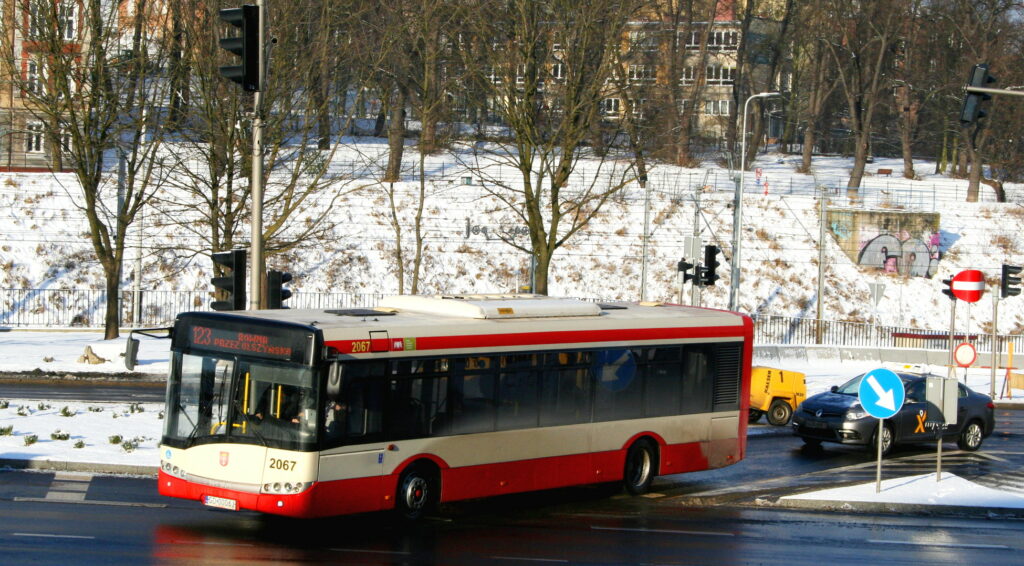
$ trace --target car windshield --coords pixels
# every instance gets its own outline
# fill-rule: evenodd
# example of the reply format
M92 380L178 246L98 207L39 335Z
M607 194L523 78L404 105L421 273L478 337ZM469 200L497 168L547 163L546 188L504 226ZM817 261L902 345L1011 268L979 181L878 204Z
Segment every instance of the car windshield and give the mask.
M866 374L861 374L851 379L838 387L834 392L837 393L847 395L858 396L861 382ZM905 388L909 386L910 382L914 380L914 376L905 374L897 374L903 383Z

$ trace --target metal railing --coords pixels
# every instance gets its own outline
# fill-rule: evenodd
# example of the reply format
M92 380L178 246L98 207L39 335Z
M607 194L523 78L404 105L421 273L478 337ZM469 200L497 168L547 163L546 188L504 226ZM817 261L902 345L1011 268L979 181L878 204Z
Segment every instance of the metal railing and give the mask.
M821 320L821 345L891 348L947 349L949 337L948 329L939 330L828 320ZM792 345L809 345L818 344L818 321L813 318L802 318L768 315L754 316L754 328L755 344ZM954 341L959 342L971 342L978 351L992 351L992 335L975 331L965 333L958 329L954 333ZM997 335L1000 346L1005 349L1006 344L1013 343L1017 352L1024 344L1024 335Z
M0 289L0 327L29 328L103 328L107 292L92 289ZM945 349L948 343L948 331L829 320L822 320L820 333L822 345L898 348ZM178 313L189 311L209 311L213 293L206 291L142 291L141 296L141 316L138 321L133 320L135 293L125 290L121 297L121 324L127 327L152 327L171 324ZM755 344L790 345L810 345L818 343L818 323L817 319L767 315L754 316ZM288 301L289 308L304 309L323 309L373 307L386 295L378 293L314 293L296 292ZM992 335L973 332L969 335L954 335L955 340L972 342L979 351L991 351ZM1024 350L1024 335L999 335L1001 348L1011 341L1018 352Z
M107 295L104 290L86 289L0 289L0 327L43 328L103 328ZM120 300L121 326L150 327L170 324L178 313L189 311L209 311L213 293L206 291L141 291L141 315L138 321L134 320L136 294L127 290L122 292ZM369 307L377 304L384 295L371 293L308 293L296 292L288 301L289 308L331 309L336 308Z

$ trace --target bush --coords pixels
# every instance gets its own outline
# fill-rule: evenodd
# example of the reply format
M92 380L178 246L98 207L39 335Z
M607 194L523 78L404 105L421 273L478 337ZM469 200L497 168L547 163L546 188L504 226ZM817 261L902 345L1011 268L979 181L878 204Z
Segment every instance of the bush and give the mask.
M77 449L80 449L85 447L85 442L82 440L77 440L73 446Z
M50 434L52 440L68 440L70 437L70 433L63 431L59 429Z
M8 425L10 426L0 427L0 436L8 436L12 435L13 431L13 425Z
M124 438L120 435L113 435L107 438L110 444L121 444Z
M0 409L7 409L9 406L9 401L5 400L0 400Z
M76 415L77 413L76 411L69 408L69 406L64 406L60 411L59 415L66 417L72 417Z
M28 446L32 445L36 443L38 439L37 435L29 435L24 438L24 446Z

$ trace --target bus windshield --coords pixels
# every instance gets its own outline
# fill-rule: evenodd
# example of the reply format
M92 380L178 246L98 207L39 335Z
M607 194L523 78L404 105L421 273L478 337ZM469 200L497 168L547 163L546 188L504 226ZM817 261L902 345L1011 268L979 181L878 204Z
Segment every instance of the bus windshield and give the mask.
M215 442L234 442L258 444L273 448L311 450L315 448L317 415L316 389L313 383L312 370L308 367L188 354L178 354L171 374L167 397L164 443L180 448Z

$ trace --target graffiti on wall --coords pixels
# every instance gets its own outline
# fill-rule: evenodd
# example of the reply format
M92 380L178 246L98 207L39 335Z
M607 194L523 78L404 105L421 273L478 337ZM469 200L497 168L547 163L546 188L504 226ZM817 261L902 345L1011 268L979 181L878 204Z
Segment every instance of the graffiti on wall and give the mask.
M911 213L892 211L843 211L835 210L829 212L829 228L846 254L859 265L905 276L930 277L936 272L943 251L948 248L948 238L939 231L939 215L934 213Z
M940 247L941 237L937 231L929 236L927 242L921 238L907 237L901 240L897 235L889 234L879 235L867 241L861 249L857 261L859 265L866 267L875 267L890 273L899 273L900 275L930 278L936 271L941 256Z

